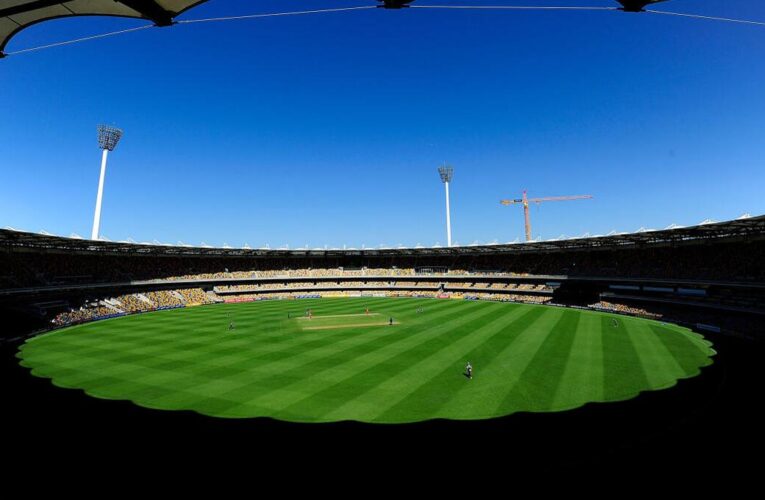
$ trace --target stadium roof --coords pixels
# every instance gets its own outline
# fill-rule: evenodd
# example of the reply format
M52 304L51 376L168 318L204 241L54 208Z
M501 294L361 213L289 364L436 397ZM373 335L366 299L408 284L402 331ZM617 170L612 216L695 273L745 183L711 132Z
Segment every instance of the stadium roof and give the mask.
M173 24L173 19L183 12L208 0L0 0L0 57L3 57L3 51L9 40L18 32L28 27L43 21L64 17L100 15L144 19L152 22L157 26L168 26Z
M8 55L3 51L10 39L18 32L37 23L58 18L80 16L109 16L142 19L152 22L155 27L169 26L175 23L175 18L184 12L208 0L0 0L0 59ZM468 5L464 6L442 5L411 5L413 7L433 9L485 9L590 10L621 10L627 12L650 12L691 17L710 18L702 16L655 11L645 8L669 0L612 0L621 7L519 6L480 6ZM369 5L292 12L238 16L234 18L250 18L292 14L298 14L365 9L377 6L389 9L398 9L410 6L415 0L367 0ZM99 37L122 33L131 29L96 36ZM760 23L740 20L732 20L733 22ZM61 43L68 43L92 38L86 38ZM217 18L214 20L221 20L229 18ZM41 47L23 51L36 50ZM728 20L721 18L714 18L720 20Z
M361 255L372 256L401 256L473 255L542 252L569 250L592 250L701 243L720 241L744 241L765 240L765 215L722 222L705 221L698 225L686 227L674 226L661 230L642 229L632 233L622 233L610 235L505 244L479 245L448 247L428 247L381 249L296 249L292 250L259 248L239 248L203 246L195 247L186 245L180 246L155 243L147 244L127 243L71 238L6 229L0 230L0 251L23 250L61 252L89 252L105 254L187 256L252 257L281 257Z

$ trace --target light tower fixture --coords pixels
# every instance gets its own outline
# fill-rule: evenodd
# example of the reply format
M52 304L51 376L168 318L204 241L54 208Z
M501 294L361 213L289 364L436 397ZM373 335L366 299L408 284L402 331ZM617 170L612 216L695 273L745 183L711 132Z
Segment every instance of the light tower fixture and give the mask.
M99 146L102 150L102 158L97 196L93 226L91 236L91 240L95 240L99 239L100 218L107 159L108 153L114 150L123 134L123 130L107 125L100 125L97 127L98 133L98 142Z
M453 167L444 163L444 165L438 168L441 181L445 184L446 204L446 217L447 239L447 246L452 247L450 216L449 184L453 177Z

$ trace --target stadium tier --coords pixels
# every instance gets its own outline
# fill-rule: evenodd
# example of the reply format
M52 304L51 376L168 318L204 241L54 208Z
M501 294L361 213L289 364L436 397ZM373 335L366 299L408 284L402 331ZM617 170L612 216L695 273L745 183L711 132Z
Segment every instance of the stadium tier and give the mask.
M587 238L513 244L440 248L273 250L150 245L84 240L8 230L0 230L0 307L23 324L39 328L152 310L218 302L326 296L409 296L528 302L595 308L680 322L751 335L759 330L765 310L765 216L691 227Z

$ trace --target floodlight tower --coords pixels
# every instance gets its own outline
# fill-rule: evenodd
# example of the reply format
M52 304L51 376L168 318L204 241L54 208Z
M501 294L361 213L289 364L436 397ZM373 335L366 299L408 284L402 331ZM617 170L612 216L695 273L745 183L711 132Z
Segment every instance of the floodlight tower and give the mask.
M98 131L98 142L99 146L102 150L102 158L99 183L96 204L93 226L91 236L91 240L97 240L99 233L102 199L107 160L108 152L114 150L123 133L121 129L105 125L99 125L97 129Z
M453 167L446 164L438 168L441 181L444 183L446 196L446 217L447 239L447 246L452 247L451 240L450 208L449 195L449 183L451 182L453 175Z

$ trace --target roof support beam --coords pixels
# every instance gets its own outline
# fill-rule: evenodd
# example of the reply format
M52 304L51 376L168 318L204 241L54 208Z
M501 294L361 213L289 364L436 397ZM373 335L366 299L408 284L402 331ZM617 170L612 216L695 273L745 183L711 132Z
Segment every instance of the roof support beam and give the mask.
M32 0L24 3L3 9L0 9L0 17L11 16L17 14L31 11L51 6L70 2L72 0Z
M173 17L177 14L163 9L155 0L115 0L139 12L144 17L154 22L157 27L169 26L173 24Z
M655 3L659 3L667 0L617 0L622 6L621 10L628 12L645 12L645 7Z

